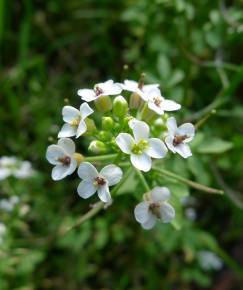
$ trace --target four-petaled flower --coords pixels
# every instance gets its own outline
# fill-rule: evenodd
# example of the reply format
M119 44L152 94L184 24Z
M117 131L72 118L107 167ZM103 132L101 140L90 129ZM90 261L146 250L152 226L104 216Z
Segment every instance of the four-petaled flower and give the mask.
M135 219L139 222L144 229L149 229L153 228L157 220L161 220L164 223L169 223L175 216L175 211L173 207L167 202L170 196L170 192L168 188L164 187L156 187L150 192L145 195L145 200L137 205L134 210Z
M151 157L159 159L165 157L166 153L167 153L167 149L164 143L160 139L156 138L149 138L149 132L150 130L148 125L145 122L134 119L129 122L129 125L133 132L134 138L128 133L120 133L116 138L116 142L120 149L125 153L131 155L130 159L133 166L140 170L147 172L151 169L152 163Z
M160 91L159 88L153 88L143 94L142 98L146 101L148 102L148 107L155 112L160 115L164 115L164 111L175 111L180 109L181 107L181 105L171 100L164 99L164 97L162 96Z
M192 155L189 145L187 143L191 141L194 137L195 133L195 129L193 125L190 123L185 123L178 127L176 121L174 117L170 117L167 121L167 126L168 130L167 135L165 139L165 142L167 146L173 153L177 153L181 155L184 159Z
M158 88L159 86L159 84L153 84L147 85L141 84L141 86L138 82L131 80L125 80L123 85L122 83L121 85L124 91L125 90L136 93L142 97L143 99L145 94L149 91L154 88Z
M117 166L113 165L113 164L106 166L99 172L97 170L91 163L87 162L83 162L78 169L78 174L81 179L84 179L80 183L77 189L79 195L83 198L88 198L94 194L97 191L99 197L104 203L111 202L111 196L109 190L109 186L112 186L120 182L123 174L121 169Z
M55 180L59 180L73 173L75 170L77 166L77 162L74 157L75 151L75 144L71 139L67 138L63 138L58 141L57 145L52 145L48 146L46 154L46 157L49 162L55 166L52 171L52 179Z
M62 111L63 119L66 123L63 126L61 130L58 135L58 138L69 137L76 136L77 139L79 137L86 132L87 128L85 121L86 118L94 112L87 103L83 103L80 107L80 111L75 108L71 106L64 106L63 110Z
M78 95L81 96L81 99L87 102L93 101L99 98L100 96L117 95L121 93L122 89L121 85L117 83L114 83L113 80L112 80L105 81L107 82L96 84L94 87L94 89L82 89L78 90Z

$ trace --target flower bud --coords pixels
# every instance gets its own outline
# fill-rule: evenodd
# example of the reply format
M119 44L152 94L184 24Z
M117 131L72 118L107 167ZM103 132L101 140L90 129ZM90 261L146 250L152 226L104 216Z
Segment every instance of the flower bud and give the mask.
M103 130L99 132L98 135L99 139L102 141L107 141L111 140L112 136L113 135L109 132L107 131L103 131Z
M86 118L85 121L87 128L87 130L84 135L88 136L93 135L94 132L98 130L97 129L94 121L92 120L94 119Z
M143 101L141 97L135 92L131 94L129 103L129 107L132 109L138 109L141 105Z
M110 117L102 117L102 126L103 130L107 130L108 131L112 129L114 125L114 122L112 118Z
M92 141L89 146L88 149L91 152L95 154L102 154L106 152L107 151L107 147L106 146L103 142L96 140L94 141Z
M98 97L94 102L96 107L98 111L104 113L110 111L112 108L112 102L110 97L108 96L102 96Z
M77 165L79 166L84 160L84 156L82 154L78 153L74 153L74 156L73 156L76 161L77 161Z
M121 118L122 117L123 117L127 114L128 108L128 104L124 97L122 96L118 96L114 99L113 104L113 109L114 115L115 115Z

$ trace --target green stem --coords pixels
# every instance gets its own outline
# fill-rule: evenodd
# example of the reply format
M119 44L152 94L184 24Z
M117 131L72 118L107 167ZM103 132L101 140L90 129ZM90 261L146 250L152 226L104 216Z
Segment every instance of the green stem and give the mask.
M141 172L142 171L140 171L136 169L136 173L141 182L143 186L147 193L148 192L150 191L150 188L144 176Z
M167 170L154 167L152 168L163 175L170 177L183 183L188 185L189 186L198 190L200 190L208 193L215 194L221 194L221 196L224 192L222 190L216 189L209 187L206 186L195 182L187 179L169 171L167 171Z
M109 154L105 155L85 157L85 161L89 162L100 161L108 160L113 159L117 157L117 154Z

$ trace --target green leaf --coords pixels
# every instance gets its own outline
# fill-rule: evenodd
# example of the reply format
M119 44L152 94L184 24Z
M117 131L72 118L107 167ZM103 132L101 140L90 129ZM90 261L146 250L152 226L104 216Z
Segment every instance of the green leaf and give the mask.
M211 138L210 140L206 140L202 143L200 145L197 149L197 150L199 153L212 154L218 154L223 153L229 150L233 147L233 144L231 142L227 141L217 138Z

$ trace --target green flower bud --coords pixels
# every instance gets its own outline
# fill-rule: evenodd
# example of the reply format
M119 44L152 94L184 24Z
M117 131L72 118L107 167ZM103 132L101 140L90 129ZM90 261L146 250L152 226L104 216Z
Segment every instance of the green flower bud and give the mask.
M108 96L100 96L99 98L94 101L96 108L98 111L104 113L110 111L112 108L112 102L110 97Z
M117 115L115 116L122 118L120 117L124 117L127 114L128 110L128 104L124 97L120 96L118 96L114 99L113 104L113 111L114 115Z
M102 141L107 141L111 140L112 136L113 135L109 132L107 131L100 131L98 134L99 139Z
M95 154L101 154L106 153L107 149L106 145L102 142L97 140L93 141L92 141L89 146L88 149L91 152Z
M132 109L137 109L142 105L143 101L141 97L136 93L135 92L131 94L129 103L129 107Z
M112 118L110 117L102 117L102 126L103 130L107 130L108 131L112 129L114 125L114 122Z
M94 121L92 120L94 119L86 118L85 121L87 128L87 130L84 135L88 136L93 135L94 132L98 130L97 129Z

